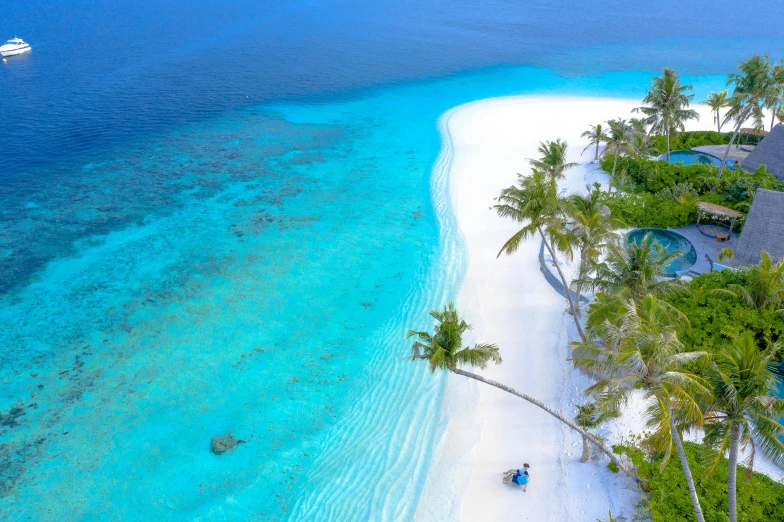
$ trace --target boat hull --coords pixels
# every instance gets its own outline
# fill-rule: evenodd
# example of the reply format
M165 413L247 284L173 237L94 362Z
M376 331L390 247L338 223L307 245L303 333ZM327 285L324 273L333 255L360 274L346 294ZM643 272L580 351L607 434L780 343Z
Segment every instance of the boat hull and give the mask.
M0 56L4 57L20 55L31 51L31 47L28 46L28 47L10 50L0 50Z

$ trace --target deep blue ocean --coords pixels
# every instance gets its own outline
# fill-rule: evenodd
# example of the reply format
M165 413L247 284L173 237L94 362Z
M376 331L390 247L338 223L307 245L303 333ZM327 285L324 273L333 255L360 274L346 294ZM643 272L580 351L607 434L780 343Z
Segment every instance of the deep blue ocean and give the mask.
M428 327L427 311L457 295L465 260L447 196L449 150L442 150L437 118L449 108L481 98L517 94L567 94L641 98L652 74L669 65L694 82L698 100L719 87L738 61L755 52L784 57L784 4L750 0L742 5L726 1L491 1L322 2L36 0L0 4L0 39L23 37L34 49L0 68L0 520L409 520L417 509L421 492L433 448L445 428L439 417L444 380L407 361L406 327ZM210 438L228 431L247 442L221 457L210 453Z

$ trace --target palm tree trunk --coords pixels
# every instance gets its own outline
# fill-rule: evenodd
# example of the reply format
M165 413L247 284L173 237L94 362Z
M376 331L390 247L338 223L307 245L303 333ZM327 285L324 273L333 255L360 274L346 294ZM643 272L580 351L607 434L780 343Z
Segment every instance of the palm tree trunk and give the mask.
M671 130L667 129L666 134L666 152L667 162L669 165L670 161L670 131Z
M450 370L456 374L465 376L478 381L489 385L516 396L538 407L548 413L585 437L607 456L622 471L632 479L637 480L638 478L636 471L633 467L628 467L613 451L591 434L571 421L566 417L540 401L528 395L518 391L499 382L487 379L477 374L456 368Z
M772 115L771 122L770 131L772 131L775 123L775 119L776 107L775 105L772 107L771 108Z
M739 423L733 422L731 426L731 435L728 459L728 494L729 516L730 522L737 522L737 466L740 436L741 432Z
M559 263L558 262L554 250L547 240L540 226L536 226L547 249L550 254L565 290L566 297L570 307L571 315L573 316L578 333L583 341L584 342L587 340L580 324L579 316L575 308L570 287L566 280Z
M732 144L738 135L743 122L744 122L748 115L746 110L741 117L739 115L739 120L728 145L718 171L717 178L720 179L726 163Z
M583 452L579 462L583 463L587 463L590 459L591 456L590 441L585 435L582 436L583 444Z
M721 124L720 113L720 109L717 108L716 111L716 117L718 129L718 132L721 133Z
M578 314L581 314L581 308L582 284L578 282L575 286L575 292L576 296L575 301L575 307ZM586 269L584 267L587 265L585 249L581 249L580 256L580 264L578 276L579 279L584 279Z
M677 450L686 479L693 506L698 522L705 522L700 503L698 498L694 481L682 442L671 411L670 410L669 422L673 440Z
M614 154L613 168L610 181L609 182L609 191L611 192L615 174L616 170L618 154Z

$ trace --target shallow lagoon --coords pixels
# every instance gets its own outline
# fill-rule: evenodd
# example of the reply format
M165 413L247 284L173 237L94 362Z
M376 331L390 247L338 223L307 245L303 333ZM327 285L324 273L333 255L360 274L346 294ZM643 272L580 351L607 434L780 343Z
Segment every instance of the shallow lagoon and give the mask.
M153 136L57 167L55 184L4 194L4 294L0 303L4 345L15 347L2 355L3 413L20 404L25 414L13 416L1 430L4 492L0 509L12 519L99 519L110 513L127 520L147 520L162 516L186 519L366 519L372 514L390 520L410 517L416 508L433 444L444 426L439 415L443 380L406 361L405 328L428 326L426 311L456 295L464 261L446 197L449 150L441 152L437 121L441 112L462 103L491 96L532 93L634 96L648 83L648 73L619 73L598 77L563 78L541 69L514 67L369 90L336 100L257 106ZM209 438L229 431L248 442L220 458L209 453ZM705 89L721 79L694 78Z

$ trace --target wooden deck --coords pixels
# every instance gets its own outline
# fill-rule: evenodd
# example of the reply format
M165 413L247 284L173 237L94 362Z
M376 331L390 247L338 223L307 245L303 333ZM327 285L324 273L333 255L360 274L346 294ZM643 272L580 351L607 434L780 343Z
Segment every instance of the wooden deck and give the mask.
M718 242L713 238L707 236L700 232L696 224L693 224L688 226L671 230L680 234L687 238L693 245L697 253L697 260L691 270L700 274L710 272L710 264L705 255L707 254L713 259L714 263L719 263L726 266L735 266L738 264L736 260L730 259L719 261L719 253L722 249L727 248L737 249L739 236L734 233L728 241L722 242Z

